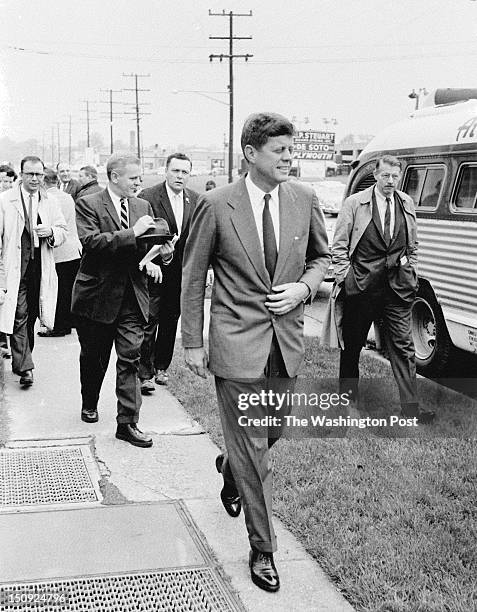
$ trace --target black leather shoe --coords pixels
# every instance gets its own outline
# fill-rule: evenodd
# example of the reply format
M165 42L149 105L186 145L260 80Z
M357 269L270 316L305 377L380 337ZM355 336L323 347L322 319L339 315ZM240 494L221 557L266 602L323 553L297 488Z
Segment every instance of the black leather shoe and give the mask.
M140 381L140 390L142 395L149 395L155 391L155 386L152 380L145 379Z
M38 336L43 337L62 337L71 333L71 330L47 330L43 331L39 331L37 332Z
M249 563L251 578L254 584L265 591L272 592L278 591L280 587L280 581L274 562L272 553L267 553L251 549L249 556Z
M238 517L241 511L241 502L240 497L236 489L232 486L226 484L224 478L224 486L220 493L222 503L227 513L232 517ZM225 455L221 454L216 457L215 463L218 473L222 475L222 467Z
M20 380L19 382L22 387L28 387L32 385L33 385L34 380L33 379L33 374L32 370L28 370L23 372L20 374Z
M152 439L138 429L135 423L129 424L118 424L116 434L116 438L122 440L126 441L135 446L146 448L147 447L151 447L153 443Z
M98 411L93 409L94 410L89 410L83 409L81 412L81 420L87 423L93 423L98 422L99 417L98 416Z

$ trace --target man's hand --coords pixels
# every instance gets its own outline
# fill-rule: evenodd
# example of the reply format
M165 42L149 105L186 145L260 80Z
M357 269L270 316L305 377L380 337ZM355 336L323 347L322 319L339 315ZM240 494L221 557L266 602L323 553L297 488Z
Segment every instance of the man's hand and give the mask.
M175 245L178 239L178 235L174 235L173 238L162 245L159 245L158 251L162 258L164 262L171 260L174 252Z
M148 215L144 215L137 220L133 227L135 237L142 236L147 230L155 228L155 223L152 217Z
M144 265L139 264L139 269L141 270L144 268L147 275L151 277L155 283L161 283L163 278L162 272L160 266L151 262L149 262Z
M305 283L299 282L294 283L287 283L272 287L272 289L275 293L267 295L267 300L264 305L274 314L283 315L297 307L309 294L309 289Z
M53 230L51 226L43 225L45 224L38 224L34 229L34 231L36 231L38 238L47 238L52 236L53 234Z
M198 348L184 348L184 356L185 362L188 368L194 373L199 376L203 378L207 377L208 356L204 347Z

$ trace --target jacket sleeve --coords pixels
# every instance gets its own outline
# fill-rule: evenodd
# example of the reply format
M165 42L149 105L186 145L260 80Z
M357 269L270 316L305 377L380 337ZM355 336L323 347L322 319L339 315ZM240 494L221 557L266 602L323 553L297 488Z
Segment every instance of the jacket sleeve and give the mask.
M3 200L0 196L0 288L6 289L6 280L4 264L3 249L4 222L4 205Z
M84 252L99 252L103 251L113 253L119 249L128 248L136 249L136 239L133 228L110 231L101 231L100 221L98 215L96 207L85 198L79 198L76 204L76 218L78 231L78 235L83 246Z
M46 242L51 248L59 246L65 242L68 231L66 221L62 211L61 206L57 199L53 197L48 197L50 222L53 234Z
M338 285L344 280L348 272L350 265L350 248L351 236L354 224L354 215L353 198L349 197L345 201L340 211L336 222L332 248L331 251L335 279Z
M215 247L216 235L216 221L214 209L205 195L200 197L192 215L189 234L184 250L182 279L181 304L182 343L185 348L198 348L203 346L204 306L204 299L208 267Z
M306 254L306 262L304 274L299 280L307 285L311 289L311 294L308 299L313 299L320 285L326 276L330 263L330 255L328 243L328 238L323 214L319 205L319 201L315 193L312 194L312 206L310 224L310 230Z

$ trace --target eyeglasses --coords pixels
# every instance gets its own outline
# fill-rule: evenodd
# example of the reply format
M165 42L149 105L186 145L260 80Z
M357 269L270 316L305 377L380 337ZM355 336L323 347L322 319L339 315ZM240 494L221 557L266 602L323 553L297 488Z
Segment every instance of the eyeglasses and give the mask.
M36 178L42 178L44 175L44 173L38 172L40 173L30 172L23 172L22 174L26 177L31 178L29 179Z

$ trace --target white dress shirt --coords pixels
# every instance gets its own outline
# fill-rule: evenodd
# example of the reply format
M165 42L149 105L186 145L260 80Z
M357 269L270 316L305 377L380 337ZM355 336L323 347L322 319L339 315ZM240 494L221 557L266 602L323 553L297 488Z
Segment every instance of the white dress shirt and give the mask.
M107 189L117 213L119 222L121 226L121 196L116 195L109 187L109 185L108 185ZM128 198L124 197L126 204L127 213L128 227L129 225L129 205Z
M264 197L267 192L265 192L254 184L248 173L245 179L245 182L251 204L261 246L263 252L263 221ZM269 203L269 209L271 214L277 247L277 253L279 249L280 223L279 214L279 186L277 185L272 191L268 192L271 197Z
M385 214L387 205L386 200L386 196L383 196L375 186L374 192L380 220L381 224L381 228L384 235L384 230ZM395 204L394 195L390 195L392 196L388 196L391 202L390 207L390 211L391 215L390 220L390 235L392 239L394 233L395 219Z
M38 191L32 194L32 216L31 223L33 228L37 227L38 210L39 202L39 193ZM21 191L27 214L29 214L29 203L30 193L28 192L21 185ZM35 230L33 233L34 243L34 247L37 248L39 247L39 239Z
M180 191L177 195L169 186L166 181L166 189L176 222L178 232L176 236L180 236L183 219L184 211L184 190Z

